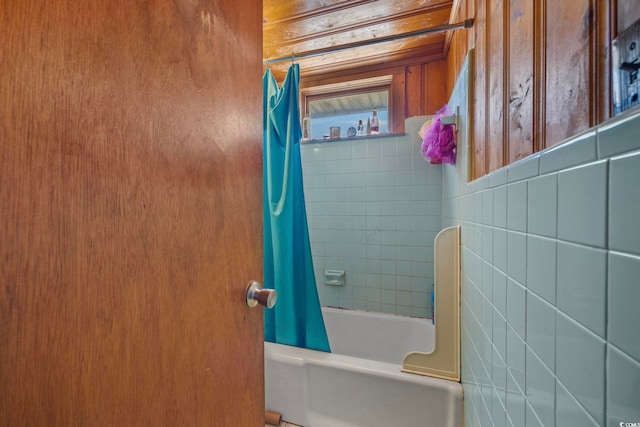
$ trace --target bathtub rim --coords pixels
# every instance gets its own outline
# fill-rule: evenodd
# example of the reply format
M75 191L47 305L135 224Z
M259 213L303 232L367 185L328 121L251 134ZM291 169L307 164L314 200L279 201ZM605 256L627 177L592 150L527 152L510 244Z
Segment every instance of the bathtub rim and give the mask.
M463 390L461 382L427 376L401 371L402 365L378 361L302 348L288 345L269 342L265 342L265 360L267 355L272 356L272 360L291 363L297 366L302 366L311 363L327 367L331 367L385 378L410 382L444 390L454 397L463 398ZM278 349L286 347L286 352Z

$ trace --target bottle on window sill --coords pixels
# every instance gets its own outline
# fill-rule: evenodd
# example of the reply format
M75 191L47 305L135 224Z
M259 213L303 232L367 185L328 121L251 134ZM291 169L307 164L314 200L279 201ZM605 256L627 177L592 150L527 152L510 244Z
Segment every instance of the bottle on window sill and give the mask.
M373 112L373 117L371 123L371 134L378 134L379 130L379 121L377 115L377 109L374 109Z
M310 134L310 118L308 114L303 118L302 127L302 138L303 140L307 140L311 139Z

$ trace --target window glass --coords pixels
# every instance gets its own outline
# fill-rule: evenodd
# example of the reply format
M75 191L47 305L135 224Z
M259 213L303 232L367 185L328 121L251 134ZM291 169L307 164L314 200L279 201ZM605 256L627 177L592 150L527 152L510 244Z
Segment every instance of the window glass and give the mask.
M379 126L379 133L389 133L389 109L388 105L389 93L388 89L350 94L307 98L307 110L310 120L310 138L315 139L330 138L332 127L340 127L340 137L352 136L348 130L358 132L360 120L362 122L362 129L361 134L366 134L367 120L372 120L374 108L376 110Z

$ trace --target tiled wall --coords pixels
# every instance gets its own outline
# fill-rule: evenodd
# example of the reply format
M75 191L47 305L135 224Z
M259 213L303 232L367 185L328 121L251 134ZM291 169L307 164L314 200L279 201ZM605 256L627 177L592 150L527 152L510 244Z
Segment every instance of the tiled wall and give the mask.
M436 233L442 229L442 168L428 164L420 155L418 132L426 117L407 119L405 136L382 137L301 144L306 205L318 289L322 305L350 308L404 315L429 317L431 312L430 292L433 284L433 243ZM346 271L346 286L330 286L325 284L324 269Z
M640 202L640 114L618 118L567 143L528 158L467 184L466 94L468 82L462 77L451 99L451 106L460 105L463 124L460 129L458 166L443 168L443 225L461 224L462 228L462 377L465 393L465 426L558 426L619 426L621 422L640 422ZM462 76L468 76L466 67Z

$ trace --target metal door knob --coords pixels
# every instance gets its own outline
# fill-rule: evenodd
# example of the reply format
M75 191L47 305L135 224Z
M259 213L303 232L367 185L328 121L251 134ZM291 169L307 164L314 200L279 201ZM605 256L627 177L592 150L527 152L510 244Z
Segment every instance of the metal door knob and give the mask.
M262 289L261 285L257 281L253 281L248 284L246 291L246 302L249 307L254 307L258 304L269 309L273 308L276 303L277 299L277 291L273 289Z

